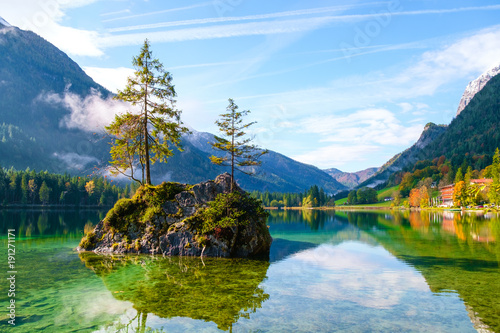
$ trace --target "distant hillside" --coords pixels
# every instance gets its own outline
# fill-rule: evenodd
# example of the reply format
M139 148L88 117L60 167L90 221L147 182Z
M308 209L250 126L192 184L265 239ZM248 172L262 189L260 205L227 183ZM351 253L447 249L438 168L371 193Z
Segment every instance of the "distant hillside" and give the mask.
M442 155L451 160L454 165L462 163L464 156L468 156L472 159L473 156L487 154L492 156L496 148L500 146L500 74L490 79L490 80L472 99L464 109L450 124L445 132L436 140L423 149L419 155L419 159L431 159Z
M102 128L90 129L84 126L89 120L84 107L95 111L95 106L92 102L103 102L111 93L95 82L72 60L64 53L48 42L34 33L9 26L6 22L0 19L0 166L21 169L29 168L60 173L68 172L75 175L86 175L91 173L95 167L104 168L110 159L108 139L103 137ZM313 185L323 187L329 194L345 189L343 185L318 168L298 162L276 152L271 152L262 159L263 165L256 169L257 173L253 178L238 172L236 179L245 190L292 192L301 192ZM208 158L213 152L209 143L213 141L213 134L194 132L194 134L183 138L184 152L178 152L164 164L157 163L152 167L153 179L156 183L167 180L191 183L196 183L213 178L227 170L211 164ZM78 120L74 126L68 126L68 118ZM90 102L86 101L86 97L93 98Z
M479 170L484 168L491 159L495 149L500 146L500 78L498 66L482 75L468 85L459 105L464 105L463 110L459 107L458 114L448 126L428 124L416 144L394 157L380 168L375 175L360 185L373 187L388 180L390 175L405 168L411 169L411 165L420 160L431 160L444 156L456 168L464 163Z
M401 170L408 165L417 162L420 158L421 150L438 138L446 131L446 125L437 125L433 123L428 123L425 127L418 141L412 146L401 153L397 154L387 162L371 177L365 181L360 183L358 187L368 186L369 187L374 187L387 181L393 173Z
M104 142L95 143L95 138L91 133L65 127L62 123L64 118L69 116L70 111L59 104L46 102L44 98L50 94L72 93L85 97L93 91L98 92L104 97L109 95L108 91L96 83L73 61L64 53L34 33L9 26L0 21L0 120L2 135L0 146L0 152L5 153L0 160L3 166L42 168L57 172L74 171L65 161L72 156L75 161L80 161L76 165L81 168L81 161L103 157ZM93 156L87 153L91 150ZM79 148L80 152L74 152Z
M360 171L352 173L340 171L339 169L333 168L323 170L339 182L348 188L352 188L356 187L377 172L378 168L370 168Z

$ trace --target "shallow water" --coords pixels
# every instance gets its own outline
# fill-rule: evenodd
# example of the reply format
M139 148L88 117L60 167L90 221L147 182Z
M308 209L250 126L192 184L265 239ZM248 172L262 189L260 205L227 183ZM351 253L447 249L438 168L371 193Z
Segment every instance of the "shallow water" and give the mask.
M500 236L500 219L496 216L482 216L453 213L272 211L268 223L274 239L269 261L178 257L168 258L145 256L101 256L90 254L78 254L74 250L85 229L89 228L103 217L103 212L72 212L0 211L1 248L5 254L0 263L2 278L7 275L7 228L16 229L16 327L7 324L7 312L1 312L0 332L35 332L39 331L62 332L215 332L219 331L250 332L331 332L339 331L376 332L398 331L467 332L478 330L500 331L500 249L496 241ZM0 304L7 306L10 300L7 296L8 283L3 283Z

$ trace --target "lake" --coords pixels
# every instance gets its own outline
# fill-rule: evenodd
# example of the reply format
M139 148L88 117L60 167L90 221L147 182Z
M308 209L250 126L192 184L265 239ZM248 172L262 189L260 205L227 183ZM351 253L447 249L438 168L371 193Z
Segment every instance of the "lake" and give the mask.
M93 211L56 211L2 210L0 216L2 253L0 267L2 285L0 303L2 307L0 328L2 332L203 332L229 331L234 332L387 332L391 331L418 332L424 331L441 332L500 332L500 247L496 240L500 238L500 216L448 212L440 213L419 212L271 211L268 223L274 240L269 261L207 258L132 256L102 256L74 251L84 231L88 230L104 216L105 212ZM15 294L16 327L9 325L7 307L10 303L7 258L7 229L15 229Z

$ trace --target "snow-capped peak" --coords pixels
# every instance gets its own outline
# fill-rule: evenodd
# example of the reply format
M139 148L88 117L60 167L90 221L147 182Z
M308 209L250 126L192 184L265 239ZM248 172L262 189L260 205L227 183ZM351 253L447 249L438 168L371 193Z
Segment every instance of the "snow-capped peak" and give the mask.
M500 65L490 69L484 73L476 79L470 82L466 88L460 101L457 112L457 117L462 111L469 103L475 95L477 93L482 90L489 80L493 77L500 73Z
M0 25L2 25L6 27L11 27L11 25L1 17L0 18Z

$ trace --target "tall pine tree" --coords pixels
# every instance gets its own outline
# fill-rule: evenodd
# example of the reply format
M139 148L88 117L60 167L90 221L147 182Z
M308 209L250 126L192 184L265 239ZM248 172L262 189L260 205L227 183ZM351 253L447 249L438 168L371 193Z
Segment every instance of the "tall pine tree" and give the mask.
M106 132L113 137L113 145L111 149L112 165L111 173L116 174L120 173L142 184L151 184L151 176L150 165L157 161L164 162L173 154L172 145L180 149L180 140L182 133L187 133L188 129L184 127L180 119L181 111L176 109L175 104L176 94L170 73L164 69L158 59L154 59L150 50L150 42L146 39L139 55L133 58L133 64L135 68L134 76L128 78L128 83L123 91L119 91L115 98L139 107L135 112L128 111L115 117L113 123L106 127ZM141 181L134 174L134 168L140 166L142 173Z
M243 117L250 113L250 110L238 111L238 106L235 104L233 99L229 99L229 104L226 109L226 113L220 115L220 119L215 122L225 138L216 136L216 142L212 144L213 148L223 152L225 156L211 156L210 159L216 165L231 166L231 192L233 191L234 177L234 173L235 169L246 174L253 174L253 171L243 167L258 166L263 162L258 161L261 156L267 153L267 150L258 149L255 145L251 144L252 138L242 138L246 135L245 131L256 122L243 123Z

